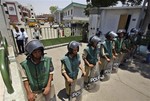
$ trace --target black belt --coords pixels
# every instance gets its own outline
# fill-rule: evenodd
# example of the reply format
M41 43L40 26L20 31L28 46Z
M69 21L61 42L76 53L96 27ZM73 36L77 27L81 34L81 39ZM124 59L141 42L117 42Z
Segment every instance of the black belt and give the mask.
M33 93L40 94L38 93L43 93L45 89L43 89L41 90L33 91Z

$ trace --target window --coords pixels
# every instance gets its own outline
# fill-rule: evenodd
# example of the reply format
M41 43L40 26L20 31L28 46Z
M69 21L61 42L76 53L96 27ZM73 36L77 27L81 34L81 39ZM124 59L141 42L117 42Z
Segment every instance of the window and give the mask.
M7 14L9 14L9 12L7 11L4 12Z
M3 6L6 7L7 7L6 3L3 3Z
M68 15L70 15L70 12L68 10Z
M73 14L73 10L71 8L71 16Z

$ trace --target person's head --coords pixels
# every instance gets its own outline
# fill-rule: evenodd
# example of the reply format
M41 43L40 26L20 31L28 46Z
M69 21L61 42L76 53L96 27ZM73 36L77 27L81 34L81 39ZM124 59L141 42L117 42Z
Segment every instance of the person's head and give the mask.
M79 50L79 47L80 43L75 41L71 41L68 45L67 47L69 55L70 54L76 55Z
M144 31L140 30L138 31L138 35L143 35L144 33Z
M102 41L99 39L101 38L99 38L95 35L93 35L89 37L89 43L88 41L89 44L87 45L93 46L95 49L97 46L98 42Z
M34 28L35 32L37 31L37 28Z
M25 49L30 57L33 58L40 59L44 54L44 47L42 43L38 40L34 40L36 39L30 41L26 44Z
M133 27L130 31L130 34L137 34L138 33L138 29L134 28Z
M110 31L108 32L107 32L105 36L107 40L112 41L115 37L119 36L115 33L116 32Z
M15 27L15 31L18 32L19 32L19 28L17 27Z
M100 31L99 30L96 34L96 36L101 37L99 36L103 33Z
M20 28L20 31L23 32L24 32L24 28Z
M117 32L117 34L119 38L123 38L126 34L126 30L124 29L119 29Z

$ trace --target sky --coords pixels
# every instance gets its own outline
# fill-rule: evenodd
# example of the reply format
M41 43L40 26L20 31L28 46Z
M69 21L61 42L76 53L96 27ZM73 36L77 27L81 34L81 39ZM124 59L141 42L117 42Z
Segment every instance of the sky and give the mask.
M34 10L37 15L41 14L50 13L49 7L52 6L58 6L59 9L61 9L65 7L71 3L72 2L81 3L82 4L86 4L86 0L14 0L12 1L16 1L24 6L31 4L33 6Z

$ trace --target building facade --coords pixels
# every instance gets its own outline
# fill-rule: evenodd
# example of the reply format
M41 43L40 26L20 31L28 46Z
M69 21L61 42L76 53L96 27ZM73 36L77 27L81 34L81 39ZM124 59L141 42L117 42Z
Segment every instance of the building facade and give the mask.
M29 18L35 18L35 15L32 5L24 6L20 4L16 1L6 1L6 4L7 8L10 21L10 24L15 24L20 25L24 24L25 21L26 23L26 19Z
M11 31L9 22L10 22L8 11L7 6L5 0L0 0L0 32L3 37L5 37L9 45L15 45L13 43Z
M107 33L108 31L112 31L116 32L119 29L126 29L128 33L132 28L133 28L137 27L138 22L142 20L143 19L139 19L139 18L142 8L141 6L136 6L132 7L102 7L99 9L93 9L90 11L89 26L89 34L95 34L98 27L100 31L101 30L103 34Z
M85 15L84 10L86 7L86 5L73 2L67 6L62 10L63 14L63 21L66 26L70 27L75 26L75 24L83 23L88 22L89 18Z

